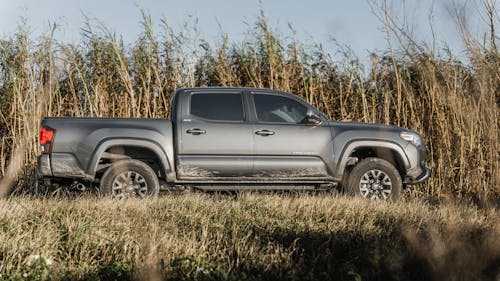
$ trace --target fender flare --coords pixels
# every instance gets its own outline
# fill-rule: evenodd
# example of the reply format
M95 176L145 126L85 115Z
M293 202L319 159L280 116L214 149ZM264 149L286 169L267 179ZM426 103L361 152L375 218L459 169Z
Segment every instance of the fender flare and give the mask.
M403 162L405 170L410 167L410 163L408 158L402 147L397 143L385 140L381 140L373 139L374 140L366 139L361 140L354 140L347 143L340 156L335 172L334 178L338 180L342 179L346 165L352 152L359 148L379 148L388 149L397 153L400 158Z
M160 145L153 141L139 138L113 138L102 140L96 147L96 148L92 154L93 156L89 162L87 169L87 174L90 178L95 179L95 175L97 170L98 163L102 156L105 151L111 147L116 146L133 146L137 147L146 148L154 152L160 161L162 166L164 170L165 175L171 174L172 170L172 167L169 160L174 160L169 158L166 152L162 149Z

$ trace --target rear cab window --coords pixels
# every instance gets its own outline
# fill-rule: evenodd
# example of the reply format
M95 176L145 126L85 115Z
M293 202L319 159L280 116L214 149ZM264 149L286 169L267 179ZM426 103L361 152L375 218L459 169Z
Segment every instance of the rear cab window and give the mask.
M204 119L218 121L231 121L233 122L244 121L243 101L241 93L195 93L191 95L190 102L190 115Z

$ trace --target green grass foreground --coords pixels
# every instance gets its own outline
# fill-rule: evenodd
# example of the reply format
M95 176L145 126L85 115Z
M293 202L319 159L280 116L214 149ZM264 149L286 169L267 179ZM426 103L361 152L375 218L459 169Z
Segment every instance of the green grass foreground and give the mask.
M192 193L183 195L168 195L152 200L138 200L118 201L90 196L74 199L13 197L0 201L0 280L440 280L498 280L500 272L500 213L497 207L479 208L469 205L426 203L420 200L409 199L394 203L372 202L326 194L314 195L245 194L236 196Z

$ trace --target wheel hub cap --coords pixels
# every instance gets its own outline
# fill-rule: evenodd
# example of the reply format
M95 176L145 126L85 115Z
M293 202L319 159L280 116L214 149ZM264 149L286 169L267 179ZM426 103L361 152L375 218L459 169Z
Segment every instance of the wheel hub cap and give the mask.
M147 195L148 187L146 181L143 176L138 173L132 171L128 171L119 174L114 180L112 184L112 196L118 198L131 198L138 197L143 198Z
M385 200L389 199L392 191L392 183L390 178L384 171L374 169L366 172L361 178L359 185L359 189L361 194L364 198L368 198L374 200L378 200L380 199Z

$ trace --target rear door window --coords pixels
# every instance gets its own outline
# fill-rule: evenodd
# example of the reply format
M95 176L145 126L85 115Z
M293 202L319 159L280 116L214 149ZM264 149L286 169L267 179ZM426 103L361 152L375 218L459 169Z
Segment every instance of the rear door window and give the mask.
M190 114L199 117L210 120L229 121L243 121L244 119L242 98L242 94L222 93L209 93L205 94L195 94L191 95Z

